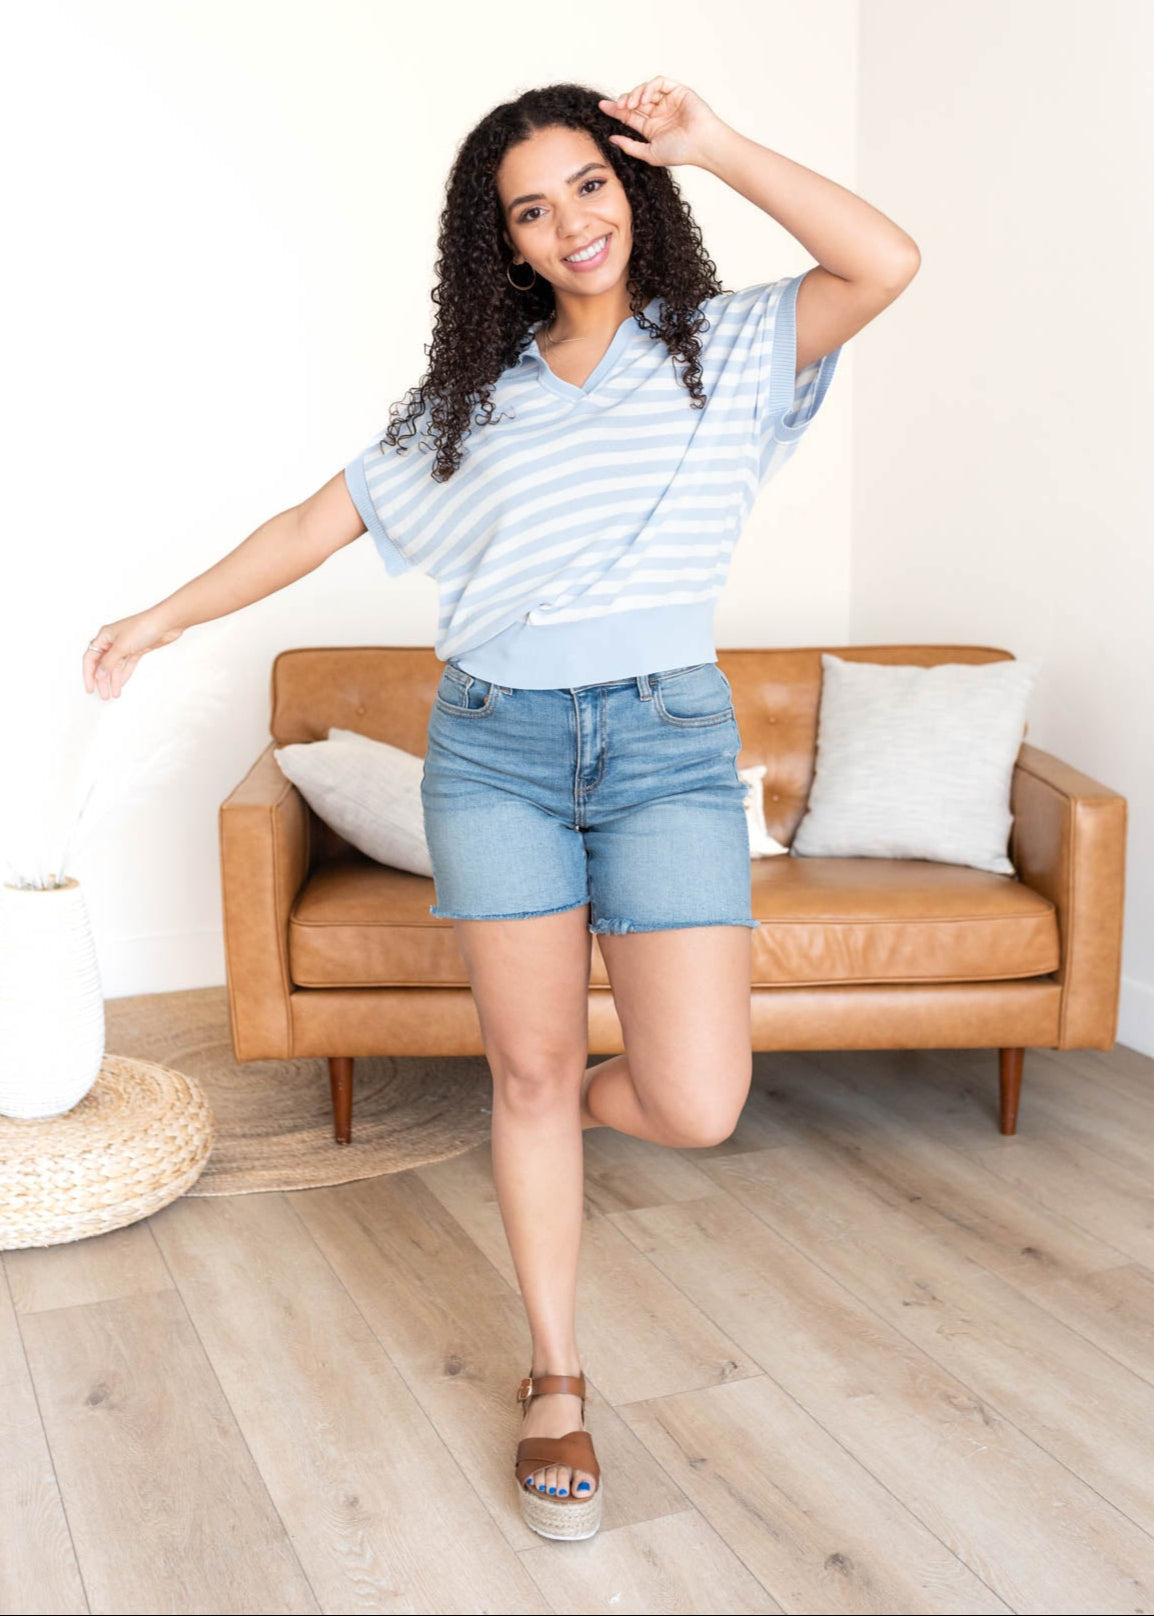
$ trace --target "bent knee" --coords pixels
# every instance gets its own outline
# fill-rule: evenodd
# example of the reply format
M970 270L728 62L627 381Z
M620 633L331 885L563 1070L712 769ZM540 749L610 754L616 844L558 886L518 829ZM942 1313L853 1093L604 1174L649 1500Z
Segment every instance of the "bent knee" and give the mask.
M709 1085L698 1083L696 1090L690 1085L674 1085L675 1099L666 1096L655 1109L657 1119L667 1135L667 1143L676 1148L704 1148L723 1143L734 1132L746 1103L752 1078L752 1060L737 1071L711 1074Z
M740 1113L739 1107L735 1112L707 1113L694 1117L666 1119L667 1143L674 1148L704 1148L721 1144L730 1137L736 1128Z

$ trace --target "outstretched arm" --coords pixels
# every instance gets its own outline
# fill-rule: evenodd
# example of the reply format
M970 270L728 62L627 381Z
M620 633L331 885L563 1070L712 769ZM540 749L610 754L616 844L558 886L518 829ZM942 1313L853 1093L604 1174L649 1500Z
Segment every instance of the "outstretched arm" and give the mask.
M143 655L175 641L189 627L232 613L284 588L319 567L336 550L354 541L366 528L348 492L343 473L338 473L299 505L272 516L218 562L154 606L133 616L103 625L85 650L82 663L85 688L105 700L117 697Z

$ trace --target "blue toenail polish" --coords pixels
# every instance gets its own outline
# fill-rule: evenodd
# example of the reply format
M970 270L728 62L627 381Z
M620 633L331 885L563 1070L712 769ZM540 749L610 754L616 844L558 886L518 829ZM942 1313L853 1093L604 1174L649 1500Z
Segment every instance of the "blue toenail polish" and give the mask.
M584 1481L578 1485L577 1490L580 1491L587 1491L590 1487L589 1483Z
M559 1490L559 1496L567 1496L567 1489L563 1488Z
M538 1491L544 1493L546 1489L544 1484L538 1484Z
M548 1490L550 1494L555 1494L557 1490L555 1486L550 1486Z

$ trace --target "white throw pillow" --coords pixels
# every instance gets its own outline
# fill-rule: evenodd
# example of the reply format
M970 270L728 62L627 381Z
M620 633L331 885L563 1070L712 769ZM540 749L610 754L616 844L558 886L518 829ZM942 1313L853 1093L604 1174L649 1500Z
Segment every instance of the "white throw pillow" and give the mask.
M1024 733L1026 708L1041 663L1007 659L982 664L896 665L850 660L823 652L815 773L807 806L790 848L793 855L919 859L968 865L995 873L1016 874L1007 852L1011 824L1010 791L1013 768Z
M764 809L764 779L767 772L767 765L757 765L738 769L739 776L747 788L744 801L749 835L751 858L788 854L790 850L788 846L776 840L767 830Z
M424 829L420 787L424 765L423 758L360 733L332 727L326 740L274 748L273 756L284 773L300 791L316 814L350 843L375 861L422 875L433 875Z

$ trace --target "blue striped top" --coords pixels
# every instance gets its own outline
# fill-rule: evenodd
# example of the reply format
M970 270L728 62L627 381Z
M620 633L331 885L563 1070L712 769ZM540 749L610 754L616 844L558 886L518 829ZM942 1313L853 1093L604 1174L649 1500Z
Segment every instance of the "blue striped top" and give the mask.
M553 373L533 341L493 384L494 418L463 439L461 465L445 483L432 480L433 449L421 446L428 409L404 452L375 441L344 468L350 494L390 575L416 570L436 578L440 595L435 654L483 678L514 687L541 688L581 686L716 658L712 620L736 543L759 490L786 463L821 406L842 349L837 348L795 376L797 276L705 299L700 362L707 407L695 409L665 344L630 316L619 326L603 357L581 387ZM655 298L644 311L654 319L661 304Z

